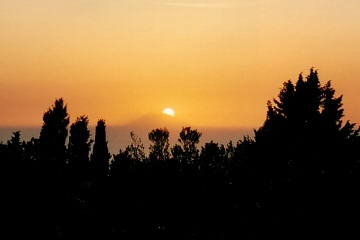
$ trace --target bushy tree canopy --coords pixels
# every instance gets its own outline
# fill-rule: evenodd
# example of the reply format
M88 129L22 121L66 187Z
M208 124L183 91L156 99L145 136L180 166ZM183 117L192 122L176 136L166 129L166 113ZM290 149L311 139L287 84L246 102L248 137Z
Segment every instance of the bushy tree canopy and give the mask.
M342 107L342 95L335 97L335 91L331 85L331 81L329 81L322 87L320 83L317 70L312 69L304 81L302 74L300 74L295 86L291 80L285 81L277 99L273 99L273 102L268 101L267 105L268 109L265 122L255 133L255 137L258 142L266 141L269 142L273 141L278 142L297 145L305 142L313 144L325 141L342 141L359 133L354 129L355 125L349 122L343 124L344 111Z
M170 146L169 141L169 131L165 128L157 128L148 133L148 137L149 139L152 143L149 148L150 149L149 158L150 161L154 161L158 160L159 161L163 161L169 159L170 155L169 146Z

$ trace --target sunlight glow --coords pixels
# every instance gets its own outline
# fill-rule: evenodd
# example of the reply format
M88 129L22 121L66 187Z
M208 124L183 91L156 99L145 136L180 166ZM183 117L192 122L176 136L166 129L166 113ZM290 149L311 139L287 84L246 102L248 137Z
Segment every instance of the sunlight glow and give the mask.
M360 53L360 31L356 30L360 23L360 0L339 1L311 0L293 1L269 0L157 0L87 1L83 0L53 1L0 0L0 100L0 126L24 126L39 127L43 124L42 113L58 98L62 97L68 106L72 124L76 117L86 114L92 126L99 117L107 120L108 125L125 125L156 111L160 116L166 107L176 109L176 120L180 119L193 127L258 128L263 124L267 109L266 102L277 96L279 87L287 80L296 81L300 72L306 74L311 66L319 70L321 82L333 80L334 88L339 91L334 94L344 96L345 121L360 123L359 107L360 73L357 57Z
M173 116L175 115L174 110L170 108L166 108L161 112L168 115Z

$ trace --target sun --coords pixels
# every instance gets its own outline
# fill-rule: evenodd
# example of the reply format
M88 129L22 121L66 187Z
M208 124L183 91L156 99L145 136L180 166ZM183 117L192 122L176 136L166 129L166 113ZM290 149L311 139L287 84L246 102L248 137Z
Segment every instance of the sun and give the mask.
M162 113L172 116L176 115L175 114L174 110L170 108L165 108L162 112Z

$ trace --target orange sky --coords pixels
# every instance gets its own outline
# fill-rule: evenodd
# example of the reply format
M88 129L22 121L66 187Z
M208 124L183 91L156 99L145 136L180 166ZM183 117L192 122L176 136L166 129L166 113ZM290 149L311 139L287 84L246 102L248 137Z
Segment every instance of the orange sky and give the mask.
M289 79L295 81L301 71L306 75L311 67L318 69L321 83L331 80L337 94L342 94L346 118L360 124L359 106L360 98L360 1L356 0L267 0L118 0L68 0L59 1L47 0L0 0L0 125L42 125L42 115L54 102L55 98L63 97L68 106L71 122L75 121L76 117L84 114L89 116L90 124L96 124L97 119L104 118L108 125L123 124L134 120L150 112L160 112L166 107L174 108L176 116L196 125L219 126L259 127L265 119L267 100L276 97L283 82Z

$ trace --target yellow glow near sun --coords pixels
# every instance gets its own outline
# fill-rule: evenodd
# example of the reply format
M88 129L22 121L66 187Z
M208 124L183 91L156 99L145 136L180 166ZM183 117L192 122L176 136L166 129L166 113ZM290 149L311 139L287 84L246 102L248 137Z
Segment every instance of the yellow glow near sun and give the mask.
M166 108L161 112L168 115L173 116L175 115L174 110L170 108Z

